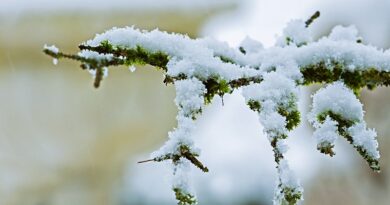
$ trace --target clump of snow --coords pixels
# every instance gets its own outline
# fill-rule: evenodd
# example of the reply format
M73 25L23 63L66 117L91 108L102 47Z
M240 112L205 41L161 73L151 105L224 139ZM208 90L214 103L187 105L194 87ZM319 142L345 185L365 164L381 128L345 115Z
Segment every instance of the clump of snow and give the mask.
M204 102L203 95L205 92L205 88L203 84L198 79L192 78L175 82L176 91L176 95L175 102L179 109L179 112L177 117L178 125L176 129L168 133L169 140L161 147L159 151L153 153L152 156L153 158L162 156L168 154L180 154L178 149L181 145L185 145L194 150L192 151L196 151L196 149L193 145L194 143L192 138L193 132L195 129L195 123L193 117L202 109Z
M110 60L114 57L113 54L101 54L97 52L88 50L83 50L78 53L78 56L83 57L88 59L103 60Z
M176 94L175 102L179 109L177 117L178 124L176 129L168 133L169 140L157 151L151 154L152 158L158 158L167 155L181 155L180 146L186 146L192 154L198 154L201 152L194 146L193 133L196 127L194 121L198 113L202 110L204 103L204 99L205 87L202 82L195 78L191 78L189 79L181 80L175 82ZM179 161L174 162L173 167L173 187L180 189L181 192L186 193L190 193L189 179L190 163L187 159L180 158Z
M294 106L297 100L298 90L296 86L296 81L288 77L289 76L279 70L275 70L267 73L264 73L262 82L257 84L252 84L243 88L243 95L247 102L254 101L258 102L260 106L260 109L258 114L260 123L262 124L265 132L271 144L276 142L274 149L277 164L279 178L274 197L274 204L283 204L290 193L287 193L287 189L295 193L291 194L300 194L302 189L300 186L293 172L289 168L287 161L282 156L289 149L285 141L284 136L287 136L288 131L286 118L279 113L278 109L282 108L289 111L296 109Z
M278 171L280 172L279 177L280 175L281 184L282 184L287 187L295 188L300 187L299 181L297 179L295 175L291 170L286 159L282 159L279 164Z
M91 75L94 79L96 76L97 70L95 69L88 69L88 71ZM103 76L105 79L108 75L108 69L107 67L103 67L102 69L103 73Z
M276 149L282 154L286 153L287 152L289 148L287 144L286 140L281 140L277 141L276 145Z
M177 128L172 131L168 133L168 138L169 138L162 147L158 150L152 153L151 156L152 158L156 158L169 154L180 154L179 149L180 145L185 145L191 148L193 148L195 149L191 150L197 153L195 148L194 147L193 134L193 133L196 128L194 121L191 118L178 116L177 118L178 124Z
M189 161L187 160L182 159L173 167L174 173L173 171L172 186L175 188L179 188L182 192L187 193L191 193L192 190L191 189L189 178L189 174L191 170L191 165Z
M285 46L292 44L299 46L305 44L306 44L312 41L312 37L310 31L306 26L305 22L301 20L291 20L284 29L283 31L283 35L277 39L277 45L282 47Z
M316 128L313 134L314 138L316 139L317 143L320 147L329 145L331 146L335 144L335 142L340 136L338 133L338 128L337 130L338 123L330 118L328 115L325 120L322 124L318 123L315 124L315 128Z
M379 159L378 143L376 139L376 131L367 128L363 118L364 113L362 105L350 89L345 86L343 82L336 82L319 90L313 97L313 107L311 112L308 116L309 120L317 130L313 133L317 140L318 146L320 146L324 143L329 143L333 146L335 141L340 135L337 130L338 123L328 115L323 123L319 121L318 116L330 112L340 116L343 120L348 120L354 124L347 128L347 133L352 137L352 144L362 149L371 157L375 159Z
M263 112L259 114L259 120L262 125L263 125L264 129L265 133L266 132L269 139L271 141L275 138L284 134L287 133L287 129L285 128L286 124L286 120L285 117L276 112L266 113L267 112ZM266 102L267 103L270 101Z
M287 105L291 99L292 96L296 96L298 94L298 90L294 81L284 76L278 72L272 72L263 74L263 81L259 84L254 84L244 87L243 92L243 96L248 100L254 100L262 102L265 101L270 100L275 103L284 104L282 105Z
M359 121L363 120L363 109L362 105L352 91L348 88L341 82L335 82L323 88L318 91L312 96L313 100L313 105L311 113L309 115L309 121L314 122L317 120L317 116L325 112L331 111L331 112L339 114L345 119L355 121Z
M376 139L377 135L374 129L367 129L366 126L365 122L361 122L354 125L348 129L348 131L352 137L353 139L353 144L359 147L361 147L366 151L369 156L375 159L379 159L380 155L378 149L378 143Z
M46 43L44 46L45 51L46 50L48 50L54 53L54 54L58 54L59 53L59 49L54 45L48 46ZM58 63L58 59L57 58L53 58L52 63L55 65L59 64Z
M204 99L203 95L205 94L206 90L204 85L202 82L195 78L191 78L191 79L182 80L178 81L175 82L176 94L175 102L176 104L180 109L179 114L185 116L190 116L195 113L202 109L202 108L204 104Z
M358 32L357 28L353 25L346 27L339 25L333 28L328 38L331 40L336 41L347 41L356 42L356 41L358 38Z
M273 204L276 205L287 204L286 199L284 194L284 190L291 190L292 193L289 194L301 194L303 193L303 189L301 187L300 183L296 177L294 173L290 168L288 164L287 160L283 159L279 162L278 169L278 175L279 177L278 181L279 181L276 185L276 189L273 201Z
M247 35L241 43L240 46L241 47L248 53L256 53L263 49L264 49L264 47L261 42L257 41L253 39L248 36Z
M129 71L131 72L135 72L136 71L136 67L133 65L132 65L128 67Z
M276 72L272 72L264 75L263 81L258 84L252 84L243 88L242 94L246 100L248 102L252 100L259 102L261 106L261 109L259 115L259 120L263 126L265 131L270 139L270 140L283 134L287 133L286 124L286 118L278 113L277 110L280 106L287 108L289 107L289 103L294 99L298 92L294 81Z
M56 54L59 52L59 49L54 45L49 46L45 44L44 47L44 49L48 50Z
M223 56L233 60L236 63L240 65L244 66L247 64L245 60L245 55L237 50L238 49L234 49L226 42L222 42L210 37L206 37L202 39L198 39L194 40L196 41L201 45L211 50L212 51L214 56Z

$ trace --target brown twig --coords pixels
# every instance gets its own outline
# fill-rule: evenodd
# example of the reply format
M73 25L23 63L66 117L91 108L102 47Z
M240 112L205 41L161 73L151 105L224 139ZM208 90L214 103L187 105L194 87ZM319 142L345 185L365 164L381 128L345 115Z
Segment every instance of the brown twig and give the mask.
M320 17L320 13L321 12L317 11L305 22L307 28L308 26L309 28L310 23L311 25L313 21L319 17Z
M138 161L137 163L139 164L148 162L155 161L155 159L147 159L149 160Z

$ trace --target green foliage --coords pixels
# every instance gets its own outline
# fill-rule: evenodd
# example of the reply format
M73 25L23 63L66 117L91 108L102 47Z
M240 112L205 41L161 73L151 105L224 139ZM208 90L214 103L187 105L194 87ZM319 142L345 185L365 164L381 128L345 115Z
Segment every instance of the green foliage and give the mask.
M218 56L221 60L222 61L226 63L228 63L235 64L234 60L231 59L227 57L223 56Z
M321 153L326 154L332 157L336 154L335 153L333 149L334 147L334 145L329 143L330 142L324 142L322 143L318 145L317 144L317 148Z
M383 71L379 71L374 68L352 71L347 70L343 64L339 62L333 61L328 65L323 61L316 64L309 65L301 68L301 72L303 75L304 80L303 85L309 85L313 83L330 83L341 80L342 81L357 94L362 88L366 87L371 90L379 86L390 86L390 72Z
M195 196L189 193L185 193L182 189L178 188L173 188L173 190L175 194L176 198L178 202L178 205L193 205L197 204L197 201Z
M297 108L297 106L295 102L293 97L292 97L287 106L283 105L279 105L277 111L278 113L286 118L286 123L287 121L286 128L289 130L291 130L298 126L300 122L300 113ZM247 102L247 104L251 110L255 111L256 112L260 112L261 110L261 103L257 101L252 99Z
M331 111L327 111L322 113L317 116L318 119L321 123L325 121L326 117L329 116L330 118L338 123L338 133L345 138L348 142L354 146L354 147L358 152L366 161L372 170L375 171L379 172L380 170L379 162L378 160L371 157L363 147L354 145L353 139L349 133L347 131L348 128L354 125L357 121L347 119L343 118L340 114L335 113ZM331 156L335 155L335 154L332 149L334 147L328 147L321 150L320 151L325 154L329 154Z
M223 95L227 93L231 93L233 90L229 84L225 79L221 79L218 77L212 77L203 82L203 83L205 86L207 91L204 97L205 103L208 104L211 102L215 95L218 95L222 97Z
M287 187L282 189L282 193L284 196L286 201L284 201L282 205L293 205L297 204L298 201L301 200L302 196L302 192L299 191L295 189L292 189Z
M251 110L252 110L256 112L260 112L261 108L261 106L260 102L259 102L255 100L249 100L247 103L247 104Z
M300 113L298 110L296 102L296 98L295 96L291 96L289 101L287 105L279 105L278 108L278 113L286 118L286 123L287 121L286 127L288 130L292 130L294 128L299 125L300 121Z
M122 46L116 46L112 45L109 41L105 40L100 43L100 46L95 47L84 45L79 45L80 50L88 50L97 52L101 54L111 54L118 58L119 57L123 56L127 57L123 60L119 58L120 60L119 64L128 65L126 66L133 65L143 65L148 64L156 67L166 71L166 66L169 60L169 56L161 52L150 52L140 46L136 46L135 48L126 48Z

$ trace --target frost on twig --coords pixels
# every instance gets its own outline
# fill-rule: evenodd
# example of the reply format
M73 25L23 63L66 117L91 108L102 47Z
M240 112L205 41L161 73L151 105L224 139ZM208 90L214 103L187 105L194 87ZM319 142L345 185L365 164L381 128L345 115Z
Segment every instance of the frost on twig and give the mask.
M288 149L286 141L290 131L300 124L300 113L297 107L300 88L315 83L327 84L324 88L319 90L313 97L313 108L309 115L309 120L315 128L314 136L317 141L317 150L331 156L335 154L333 150L335 141L339 137L343 137L354 146L357 151L368 163L373 170L379 171L379 154L375 131L367 128L363 118L363 110L362 105L357 98L362 88L373 89L378 86L390 86L390 51L363 44L355 27L336 26L329 35L314 42L309 26L321 15L317 11L308 21L294 20L289 22L274 47L264 48L261 43L248 37L236 48L229 47L227 43L217 41L211 38L192 39L187 36L155 30L151 31L140 30L133 27L113 28L79 45L80 52L76 54L66 54L53 47L45 46L44 52L55 59L66 58L80 62L83 69L94 73L94 87L99 87L108 67L123 65L127 67L149 64L164 72L164 84L173 84L176 89L175 102L178 108L177 127L168 134L168 141L146 161L171 161L173 166L173 176L172 188L180 205L189 205L196 204L196 197L192 192L188 175L192 164L206 173L209 169L200 161L200 151L196 146L196 138L193 133L196 128L196 120L206 105L210 103L216 95L222 96L231 93L236 89L240 89L250 109L256 112L273 149L278 176L275 191L274 204L297 204L302 198L303 190L294 174L290 169L285 154Z

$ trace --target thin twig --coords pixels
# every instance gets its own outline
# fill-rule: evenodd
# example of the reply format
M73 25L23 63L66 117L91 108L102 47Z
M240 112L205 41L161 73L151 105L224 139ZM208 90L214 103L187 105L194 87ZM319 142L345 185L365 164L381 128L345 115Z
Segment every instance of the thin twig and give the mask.
M313 21L319 17L320 17L320 13L321 12L317 11L305 22L307 28L308 26L309 28L310 23L311 25Z
M144 163L154 161L156 160L153 159L150 159L146 160L136 162L139 163L137 164Z

